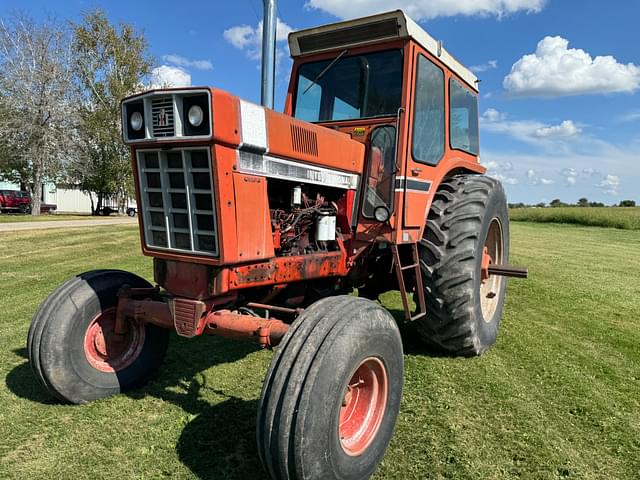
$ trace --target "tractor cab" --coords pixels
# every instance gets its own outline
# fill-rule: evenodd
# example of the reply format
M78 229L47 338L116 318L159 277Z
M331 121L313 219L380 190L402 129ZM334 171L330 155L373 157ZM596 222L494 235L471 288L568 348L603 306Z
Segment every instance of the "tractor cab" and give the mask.
M426 213L430 206L437 186L443 178L453 172L484 173L485 169L479 163L477 77L456 60L434 39L400 10L292 33L288 40L294 62L284 113L299 119L338 130L365 144L367 156L361 184L361 199L358 228L363 241L370 241L371 234L385 237L398 244L417 242L424 230ZM382 232L373 223L387 220L389 228Z

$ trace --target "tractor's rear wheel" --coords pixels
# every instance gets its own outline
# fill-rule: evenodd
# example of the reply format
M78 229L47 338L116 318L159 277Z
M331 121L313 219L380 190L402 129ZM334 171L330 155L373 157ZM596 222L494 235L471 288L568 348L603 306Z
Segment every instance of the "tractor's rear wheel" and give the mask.
M118 289L126 284L134 288L151 287L145 280L131 273L114 270L97 270L80 275L64 283L45 300L33 318L27 341L29 360L37 379L50 393L61 401L78 404L126 391L145 382L159 367L168 345L169 331L155 326L126 319L127 329L125 335L116 335L114 331Z
M483 277L482 266L483 255L489 255L493 264L507 263L509 246L509 221L505 194L500 182L490 177L471 175L461 175L445 179L441 184L435 196L419 250L428 314L417 322L417 329L423 341L431 347L451 354L469 356L482 354L495 343L503 308L506 283L506 278L499 276Z
M272 479L365 479L371 476L382 458L391 438L399 409L403 380L403 366L402 345L397 326L389 313L377 304L366 299L349 296L338 296L320 300L307 309L290 328L273 359L265 380L258 412L257 431L258 452L265 469Z

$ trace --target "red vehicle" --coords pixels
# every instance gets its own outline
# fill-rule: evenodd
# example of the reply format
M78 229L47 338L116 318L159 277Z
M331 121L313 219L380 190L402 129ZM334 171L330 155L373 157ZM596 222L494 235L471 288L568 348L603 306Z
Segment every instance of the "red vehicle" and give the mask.
M400 332L392 315L375 300L381 292L399 290L407 321L414 322L425 347L465 357L484 353L496 340L504 300L507 275L525 276L525 272L508 266L509 224L505 194L499 182L487 176L479 161L478 79L400 10L365 18L292 33L288 39L294 62L284 113L275 112L214 88L161 89L126 98L122 105L123 139L131 148L143 255L153 257L155 287L132 273L114 270L92 271L73 278L54 291L36 313L27 338L30 361L38 380L52 395L65 402L84 403L143 384L161 364L170 331L191 338L206 334L254 341L267 348L279 345L265 379L257 419L258 453L267 473L274 479L368 478L376 469L392 436L402 394L403 354Z
M30 213L31 209L31 197L29 193L25 191L9 190L0 190L0 212L5 213Z

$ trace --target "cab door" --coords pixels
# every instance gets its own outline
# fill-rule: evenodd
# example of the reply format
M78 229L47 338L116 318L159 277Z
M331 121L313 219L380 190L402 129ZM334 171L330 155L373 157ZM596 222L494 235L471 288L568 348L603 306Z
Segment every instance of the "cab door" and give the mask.
M396 178L397 186L404 190L404 203L403 228L424 228L428 202L431 192L434 169L444 157L445 151L446 126L445 89L445 72L425 55L419 52L414 57L415 67L415 79L411 113L411 128L408 140L409 144L407 159L403 176Z

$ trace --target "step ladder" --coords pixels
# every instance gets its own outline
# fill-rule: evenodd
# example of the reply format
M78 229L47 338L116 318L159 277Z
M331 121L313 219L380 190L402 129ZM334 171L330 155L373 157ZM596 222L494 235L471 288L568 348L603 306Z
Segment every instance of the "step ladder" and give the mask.
M408 265L402 265L398 245L394 244L391 246L393 255L393 260L399 288L403 304L405 314L405 318L409 321L414 321L423 318L427 312L426 307L425 294L423 285L422 274L420 267L420 260L418 254L417 243L410 244L412 257L412 263ZM418 299L415 315L411 311L405 279L405 272L413 270L415 278L415 288Z

